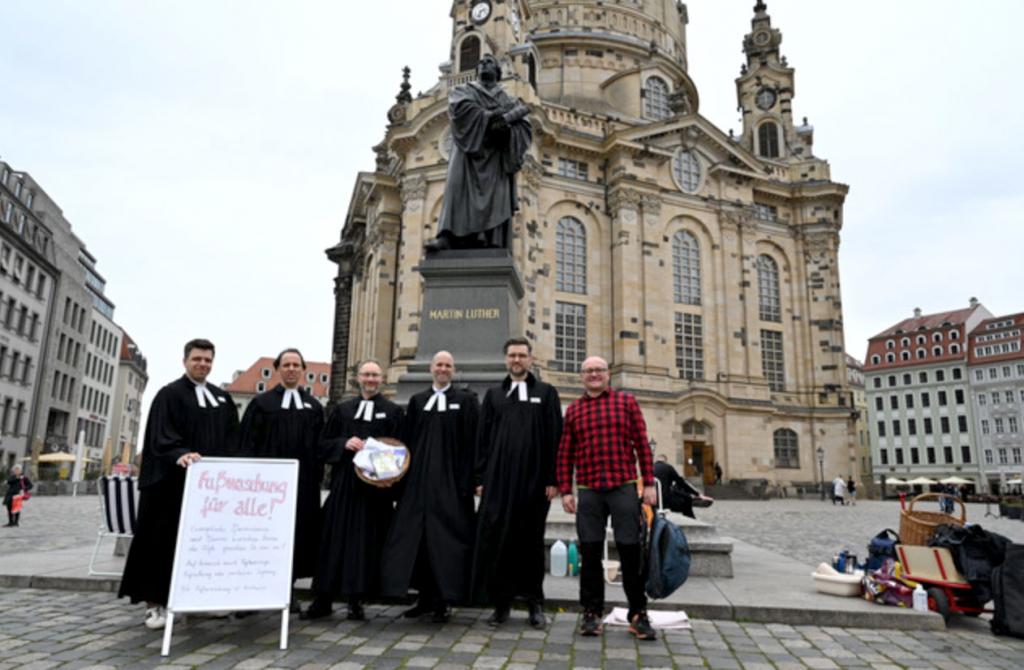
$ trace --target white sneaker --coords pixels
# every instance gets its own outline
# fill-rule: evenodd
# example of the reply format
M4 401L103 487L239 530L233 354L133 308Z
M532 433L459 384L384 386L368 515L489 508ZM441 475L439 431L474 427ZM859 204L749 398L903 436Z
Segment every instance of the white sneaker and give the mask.
M160 606L147 608L144 624L148 629L160 629L164 627L166 623L166 611L164 607Z

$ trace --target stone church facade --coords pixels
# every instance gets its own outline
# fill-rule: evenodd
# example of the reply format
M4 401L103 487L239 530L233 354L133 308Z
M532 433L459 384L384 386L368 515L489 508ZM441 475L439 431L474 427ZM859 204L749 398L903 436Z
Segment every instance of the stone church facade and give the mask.
M657 450L692 476L711 480L714 462L722 465L726 479L800 485L819 483L823 463L826 482L838 474L857 476L853 408L846 375L837 253L847 186L831 181L829 163L812 154L813 128L793 120L794 72L780 52L781 37L760 0L743 44L746 60L735 83L743 120L742 134L725 133L699 114L700 96L686 69L687 6L672 0L456 0L451 7L453 29L450 55L435 85L414 99L406 77L377 153L377 170L358 175L339 243L326 252L337 267L331 399L349 391L356 362L372 356L386 363L390 385L407 371L416 354L422 295L418 266L424 242L434 236L441 208L450 142L446 99L451 88L475 78L474 65L484 53L498 56L504 71L503 87L529 104L535 140L518 178L519 210L513 222L512 253L526 289L519 315L543 378L556 385L566 405L583 391L577 371L585 355L601 355L611 363L613 386L633 392L641 402Z

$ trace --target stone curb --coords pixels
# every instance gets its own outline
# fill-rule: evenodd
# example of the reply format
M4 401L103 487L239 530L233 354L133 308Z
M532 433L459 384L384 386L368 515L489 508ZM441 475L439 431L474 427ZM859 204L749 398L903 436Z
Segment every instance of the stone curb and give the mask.
M764 606L693 604L650 601L648 607L653 610L677 610L683 608L692 619L727 620L756 623L897 630L945 630L945 624L938 614L922 614L896 608L879 606L877 610L863 611L846 611ZM117 592L121 580L108 577L97 578L0 575L0 588L24 589L28 588L88 592ZM561 598L547 598L546 608L573 612L579 610L579 601ZM313 596L309 589L296 588L295 593L302 599L309 599ZM625 601L609 598L607 606L628 606Z

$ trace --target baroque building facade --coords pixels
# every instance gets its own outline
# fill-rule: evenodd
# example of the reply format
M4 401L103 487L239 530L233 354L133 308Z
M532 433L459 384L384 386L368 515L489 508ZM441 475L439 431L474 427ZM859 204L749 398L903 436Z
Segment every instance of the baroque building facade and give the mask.
M577 370L585 355L600 355L610 361L613 385L634 393L642 404L656 448L693 478L713 479L713 463L721 463L727 480L758 480L780 485L816 485L823 457L826 481L839 472L856 476L855 416L846 374L837 252L847 186L831 180L829 163L813 154L813 128L792 118L795 73L779 50L783 38L759 0L743 47L745 59L734 85L744 121L741 134L725 133L700 114L700 96L688 72L686 50L687 6L673 0L454 1L451 49L436 84L414 98L407 77L389 114L384 139L376 146L377 170L358 175L339 243L326 251L336 265L331 400L350 390L355 363L371 356L385 363L392 386L407 371L417 352L422 290L417 270L424 243L437 233L450 145L446 100L452 88L475 78L474 66L485 53L502 62L504 88L528 104L535 138L518 181L519 209L513 221L511 252L526 289L519 320L532 342L540 374L557 387L566 404L583 392Z

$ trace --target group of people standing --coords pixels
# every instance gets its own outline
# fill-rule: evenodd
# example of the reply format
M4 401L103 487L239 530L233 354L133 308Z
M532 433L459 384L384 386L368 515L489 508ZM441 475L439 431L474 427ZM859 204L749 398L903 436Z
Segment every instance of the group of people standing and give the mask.
M309 619L331 616L335 600L345 601L349 620L364 620L366 600L404 598L414 588L418 600L402 616L447 622L455 604L493 605L489 625L504 625L516 598L526 601L529 625L544 629L544 535L550 503L559 495L565 512L576 515L582 558L580 597L584 611L581 634L600 635L605 589L601 564L606 525L610 516L629 602L630 631L639 639L656 639L647 615L641 542L640 482L643 503L656 504L652 456L643 417L634 396L611 388L608 364L597 356L583 361L581 378L585 391L563 414L558 392L532 374L532 346L525 338L512 338L503 346L507 377L479 400L474 392L454 386L455 360L448 351L437 352L430 361L431 386L411 396L405 410L380 394L385 372L377 360L362 361L355 372L360 394L333 406L325 422L321 404L300 386L306 362L296 349L285 349L274 362L282 383L251 401L240 423L230 394L206 381L215 356L212 342L194 339L185 345L184 376L159 390L150 412L143 445L137 530L129 553L119 595L147 603L146 626L156 629L164 625L186 468L204 456L246 456L300 460L293 579L312 577L313 601L299 616ZM353 459L370 438L397 438L410 449L409 469L403 479L389 488L364 483L355 473ZM320 485L326 464L331 466L330 492L321 507Z
M857 490L856 483L852 477L845 479L840 474L832 482L832 503L842 505L856 505L856 498Z

